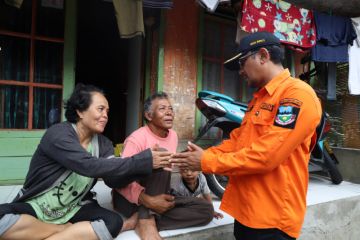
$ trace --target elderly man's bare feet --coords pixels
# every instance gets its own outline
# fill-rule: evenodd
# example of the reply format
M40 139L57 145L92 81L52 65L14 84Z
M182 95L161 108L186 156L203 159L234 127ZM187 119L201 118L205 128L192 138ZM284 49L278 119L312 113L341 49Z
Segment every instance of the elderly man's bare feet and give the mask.
M138 235L141 239L142 240L162 240L162 239L157 229L154 217L152 217L148 219L139 219L139 220L136 226L135 230Z
M121 231L121 232L135 229L136 226L138 221L138 214L137 212L135 213L129 218L124 221L123 224Z

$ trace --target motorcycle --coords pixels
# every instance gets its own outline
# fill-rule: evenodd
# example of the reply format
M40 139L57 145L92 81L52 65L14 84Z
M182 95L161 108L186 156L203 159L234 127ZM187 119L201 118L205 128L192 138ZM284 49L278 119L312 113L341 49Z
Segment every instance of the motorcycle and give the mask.
M197 136L194 140L195 144L207 133L214 127L221 129L222 131L221 141L218 141L212 145L215 145L219 143L223 140L229 138L230 132L234 129L240 126L241 123L247 109L247 104L238 102L226 95L211 91L200 91L196 100L196 106L205 117L207 119L205 125L201 127ZM316 143L311 153L309 164L309 173L326 173L334 184L340 184L343 180L342 176L337 167L338 162L335 155L332 152L330 146L326 144L325 137L330 129L330 124L328 120L328 114L324 111L320 123L316 129L318 138ZM214 174L205 174L209 187L214 194L221 199L228 181L228 177Z

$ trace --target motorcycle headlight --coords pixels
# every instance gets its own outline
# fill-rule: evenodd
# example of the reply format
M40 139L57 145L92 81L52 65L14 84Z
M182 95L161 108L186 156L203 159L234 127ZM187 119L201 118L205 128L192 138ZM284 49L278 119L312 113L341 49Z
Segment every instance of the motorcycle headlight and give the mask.
M224 107L223 107L218 103L214 101L210 100L203 100L204 103L208 106L221 112L226 113L226 111Z

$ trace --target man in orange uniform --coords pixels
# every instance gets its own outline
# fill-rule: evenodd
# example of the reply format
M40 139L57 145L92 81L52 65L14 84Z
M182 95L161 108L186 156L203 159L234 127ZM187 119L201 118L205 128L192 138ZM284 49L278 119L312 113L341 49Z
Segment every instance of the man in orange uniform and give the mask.
M235 218L234 227L234 234L237 240L277 240L294 239L299 236L306 209L306 196L308 185L308 163L312 146L316 138L315 130L320 121L322 111L320 103L313 89L307 84L297 79L291 77L288 69L284 69L281 63L284 55L279 41L273 34L266 32L258 32L246 36L241 40L237 54L232 58L225 62L225 66L232 68L240 65L240 72L247 80L249 86L257 88L249 105L241 126L231 132L229 140L225 140L221 145L204 150L192 143L187 146L190 151L176 154L172 157L171 162L183 169L201 170L206 173L213 173L229 176L229 181L222 200L221 209Z

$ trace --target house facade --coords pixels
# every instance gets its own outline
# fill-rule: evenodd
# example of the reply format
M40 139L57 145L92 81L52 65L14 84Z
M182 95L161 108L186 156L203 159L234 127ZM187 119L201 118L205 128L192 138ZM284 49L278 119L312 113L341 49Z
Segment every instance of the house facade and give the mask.
M46 129L55 122L64 120L63 101L68 98L76 83L92 84L104 89L110 105L109 123L104 134L112 140L114 144L121 143L129 133L143 124L142 105L145 98L155 91L165 91L170 95L175 111L175 120L174 127L182 143L192 139L196 136L199 127L206 121L196 109L195 102L198 92L203 89L221 92L246 103L251 97L252 92L236 73L223 68L223 61L231 56L236 46L234 41L237 29L235 16L230 7L222 7L215 13L208 13L195 0L174 0L174 7L169 10L153 9L144 11L145 35L123 40L119 36L114 9L111 1L97 0L60 0L56 1L36 0L23 0L21 7L17 8L0 0L0 184L20 183L24 180L31 157ZM297 58L291 51L286 51L286 65L295 74ZM358 123L358 115L352 114L346 122ZM209 139L217 138L219 133L215 130L205 137ZM351 100L352 104L350 108L359 108L359 99ZM358 144L351 141L352 147L360 148L360 139ZM350 130L355 138L359 138L359 132ZM341 107L336 114L342 115Z

